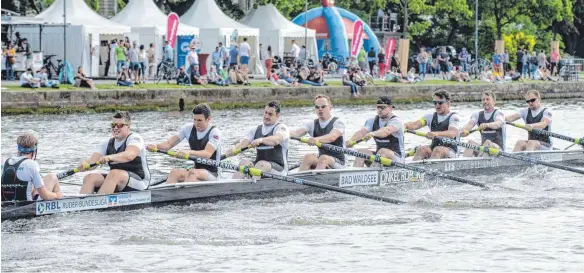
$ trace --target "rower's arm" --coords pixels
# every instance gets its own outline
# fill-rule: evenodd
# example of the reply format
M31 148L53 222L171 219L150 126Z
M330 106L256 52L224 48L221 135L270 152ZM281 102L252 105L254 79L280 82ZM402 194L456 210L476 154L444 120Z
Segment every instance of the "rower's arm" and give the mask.
M475 122L474 119L471 118L468 122L462 129L464 131L469 131L475 126Z
M159 149L165 150L169 150L176 146L180 141L180 139L178 136L174 135L175 136L172 136L167 140L164 142L155 145Z
M188 154L192 156L205 158L210 159L213 154L216 150L216 149L212 144L208 143L205 147L205 149L203 150L190 150L189 149Z
M337 138L341 137L342 136L342 132L336 129L332 129L330 133L319 137L315 137L314 139L321 143L326 144L331 143L337 140Z
M453 138L453 139L457 137L459 133L459 129L455 127L451 126L445 131L437 131L433 132L436 136L449 138Z
M299 138L303 136L307 133L307 130L305 128L301 127L294 130L291 130L290 134L290 138L291 137Z
M405 125L406 129L411 130L416 130L421 128L426 125L426 120L423 118L420 119L412 122L409 122L405 123Z
M137 157L140 153L140 149L138 146L134 145L128 145L125 151L120 153L109 155L109 161L124 163L124 162L128 162L132 160Z
M245 147L247 147L250 143L250 141L246 138L242 138L244 139L241 139L239 143L236 144L232 150L239 149Z
M353 135L350 140L355 141L360 139L364 137L369 131L366 127L362 127L357 131Z
M530 124L533 128L539 129L543 129L547 127L551 122L551 120L547 118L544 117L542 120L542 121L536 123Z
M383 127L378 130L374 132L373 132L375 137L380 138L384 138L391 135L395 133L399 130L395 125L390 125Z
M89 158L81 162L78 168L81 171L86 171L84 165L93 163L97 161L103 156L102 154L98 152L94 152Z
M262 143L263 144L269 146L274 146L278 145L283 142L284 138L285 137L281 134L274 134L274 135L267 137L263 138Z
M521 118L520 114L518 113L511 115L505 117L505 121L508 122L513 122Z

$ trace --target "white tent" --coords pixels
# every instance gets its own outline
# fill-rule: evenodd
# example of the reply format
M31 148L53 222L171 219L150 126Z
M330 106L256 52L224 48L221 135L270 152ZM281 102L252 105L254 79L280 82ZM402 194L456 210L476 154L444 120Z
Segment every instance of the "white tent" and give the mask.
M238 35L236 43L243 42L243 38L247 38L247 42L251 45L252 53L250 54L249 71L261 74L265 73L259 59L259 29L250 27L240 23L234 20L222 12L214 0L196 0L186 13L179 19L183 22L200 28L200 39L202 44L201 53L209 54L214 50L219 41L229 48L232 34L236 30ZM208 65L210 62L210 57L207 61Z
M44 22L50 24L63 24L64 6L65 7L67 27L67 59L75 69L79 66L83 67L86 74L93 76L101 76L100 69L104 67L107 60L107 41L114 38L123 39L123 35L130 32L130 27L125 26L111 21L99 15L86 5L85 1L73 0L56 0L51 6L35 17ZM62 28L52 28L43 30L42 52L46 55L51 54L55 54L57 59L63 59L64 55L64 34ZM40 40L33 37L39 37L39 29L36 27L19 27L16 31L20 32L22 36L28 38L33 48L38 47ZM105 47L105 51L99 47Z
M294 40L300 45L305 45L305 34L307 34L307 49L310 56L316 61L317 57L316 31L312 29L307 29L291 22L282 15L273 4L267 4L251 11L241 22L252 27L256 27L260 29L260 42L263 44L264 50L270 45L274 54L282 57L287 53L291 51L291 41Z
M167 17L156 5L152 0L131 0L122 11L110 19L113 21L131 27L131 39L136 40L147 48L150 43L154 43L157 60L161 58L163 44L167 31ZM199 28L182 23L179 23L177 34L179 36L199 36Z

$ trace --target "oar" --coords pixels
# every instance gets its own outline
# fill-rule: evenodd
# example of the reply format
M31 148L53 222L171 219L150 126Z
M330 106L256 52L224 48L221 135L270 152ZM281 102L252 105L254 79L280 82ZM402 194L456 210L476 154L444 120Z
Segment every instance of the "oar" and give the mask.
M59 180L80 172L80 171L77 167L70 170L59 173L56 175ZM87 164L83 166L85 169L89 169L102 164L96 161L95 163Z
M294 164L289 166L288 171L290 171L296 169L300 167L302 162L298 162Z
M481 131L480 130L477 126L476 128L469 131L470 130L464 130L467 132L467 136L477 131Z
M252 147L251 145L247 145L249 146L233 150L233 155L230 156L234 156ZM168 178L168 177L150 184L149 188L150 187L154 186L159 185L166 182ZM227 158L228 157L226 154L222 154L220 160L223 160ZM187 168L188 171L191 168Z
M426 173L451 180L467 184L484 188L488 188L487 186L481 183L466 179L454 176L441 172L437 170L427 169L415 166L408 165L403 163L395 162L388 158L382 157L378 155L370 155L356 151L357 150L348 149L328 144L324 144L317 142L315 145L318 147L326 149L332 151L366 159L371 161L380 163L386 166L393 166L410 170L422 173ZM300 141L304 143L308 143L308 138L292 138L292 139Z
M538 164L547 166L568 171L584 174L584 170L582 170L575 168L561 165L549 162L546 162L529 157L505 152L498 149L493 148L486 146L481 146L463 142L457 141L453 139L440 137L434 137L443 143L448 144L455 145L471 149L477 151L482 152L486 152L493 156L501 156L511 158L517 160L528 162L532 164ZM426 133L409 130L406 132L426 137Z
M193 160L198 164L202 164L231 170L240 172L247 175L258 176L265 178L269 178L286 182L292 183L338 192L361 197L384 202L396 204L400 204L404 203L403 201L356 191L346 189L306 180L264 172L262 170L255 168L251 168L247 166L241 166L204 158L192 156L185 156L184 159ZM153 151L173 156L177 156L177 152L154 149Z
M540 129L535 128L529 129L527 129L525 125L509 122L506 123L508 124L518 128L524 129L524 130L538 134L544 135L568 141L577 144L584 146L584 138L574 138L567 136Z

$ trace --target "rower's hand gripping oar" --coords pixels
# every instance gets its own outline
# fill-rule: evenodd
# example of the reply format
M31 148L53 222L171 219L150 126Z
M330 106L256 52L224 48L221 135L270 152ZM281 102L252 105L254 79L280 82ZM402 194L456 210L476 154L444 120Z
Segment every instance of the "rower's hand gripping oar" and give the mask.
M574 138L567 136L540 129L534 128L528 129L525 125L509 122L505 122L509 125L526 130L526 131L531 132L538 134L556 138L568 141L577 144L584 146L584 138Z
M247 175L258 176L265 178L269 178L286 182L309 186L327 190L334 191L347 194L389 203L398 204L404 203L403 201L356 191L346 189L306 180L264 172L259 169L246 166L239 166L215 160L193 156L185 156L184 159L196 161L196 164L200 164L237 171ZM174 151L169 151L153 149L153 151L174 156L178 154Z
M221 155L220 161L221 160L223 160L229 157L234 156L252 147L251 145L247 145L249 146L233 150L233 154L228 156L229 155L225 154ZM150 187L158 185L166 182L168 178L168 177L150 184ZM191 168L187 168L187 170L189 169Z
M365 141L369 140L368 139L364 137L361 138L357 140L351 140L347 143L349 148L350 148L359 143ZM410 157L414 156L417 149L417 147L415 147L415 148L405 151L405 157ZM479 129L474 129L477 130ZM299 138L298 140L300 140ZM299 164L298 166L300 166Z
M480 152L485 152L493 156L501 156L511 158L517 160L528 162L532 164L538 164L547 166L568 171L584 174L584 170L582 170L575 168L561 165L549 162L546 162L529 157L510 153L505 152L498 149L485 146L474 145L474 144L462 142L449 138L440 137L436 136L435 138L443 143L460 146L474 150ZM411 133L416 135L425 137L426 133L409 130L406 132Z
M56 174L56 175L59 180L75 174L81 171L80 169L76 167L76 168ZM87 170L99 165L102 163L96 162L95 163L87 164L83 166L85 170Z
M427 169L393 161L391 159L379 156L380 155L370 155L356 151L357 150L348 149L328 144L325 144L317 142L315 145L320 148L323 148L332 151L366 159L371 161L380 163L386 166L393 166L418 172L422 173L426 173L451 180L483 188L488 188L487 186L481 183L466 179L454 176L441 172L437 170ZM308 138L293 138L292 139L300 141L304 143L308 143Z

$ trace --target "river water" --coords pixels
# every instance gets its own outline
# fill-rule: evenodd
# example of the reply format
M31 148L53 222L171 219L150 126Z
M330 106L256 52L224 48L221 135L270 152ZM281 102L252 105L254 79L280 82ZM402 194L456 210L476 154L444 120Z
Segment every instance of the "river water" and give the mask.
M490 191L446 181L433 186L364 188L357 189L406 201L406 205L393 205L330 192L308 194L268 195L252 198L229 198L206 203L177 204L122 211L82 212L2 222L2 271L108 271L229 271L476 271L581 271L584 267L584 176L563 171L532 168L520 173L492 174L469 178L489 184L501 185L516 191L496 187ZM35 131L40 137L38 161L44 174L69 169L91 154L102 140L109 137L110 114L39 115L2 116L1 154L4 159L15 152L15 139L22 131ZM134 131L141 134L148 144L163 140L191 119L191 114L149 112L133 113ZM222 129L228 146L237 141L244 131L261 123L262 109L214 111L215 125ZM584 100L545 101L553 112L554 130L574 137L581 136L584 128L580 118L584 112ZM345 121L348 135L354 133L375 110L373 106L335 106L335 114ZM184 164L179 160L153 154L148 158L154 181L164 177L171 167ZM283 109L283 122L293 127L315 116L310 107ZM407 121L416 120L432 108L431 104L397 105L395 113ZM478 102L452 105L465 123L479 107ZM290 154L292 162L313 149L293 142ZM507 144L511 149L517 139L526 138L526 132L509 127ZM508 102L499 105L508 115L526 104L522 102ZM406 135L406 148L427 142L424 138ZM82 183L83 173L64 180L73 183ZM78 192L79 186L62 185L65 192ZM555 139L556 148L565 148L571 143Z

